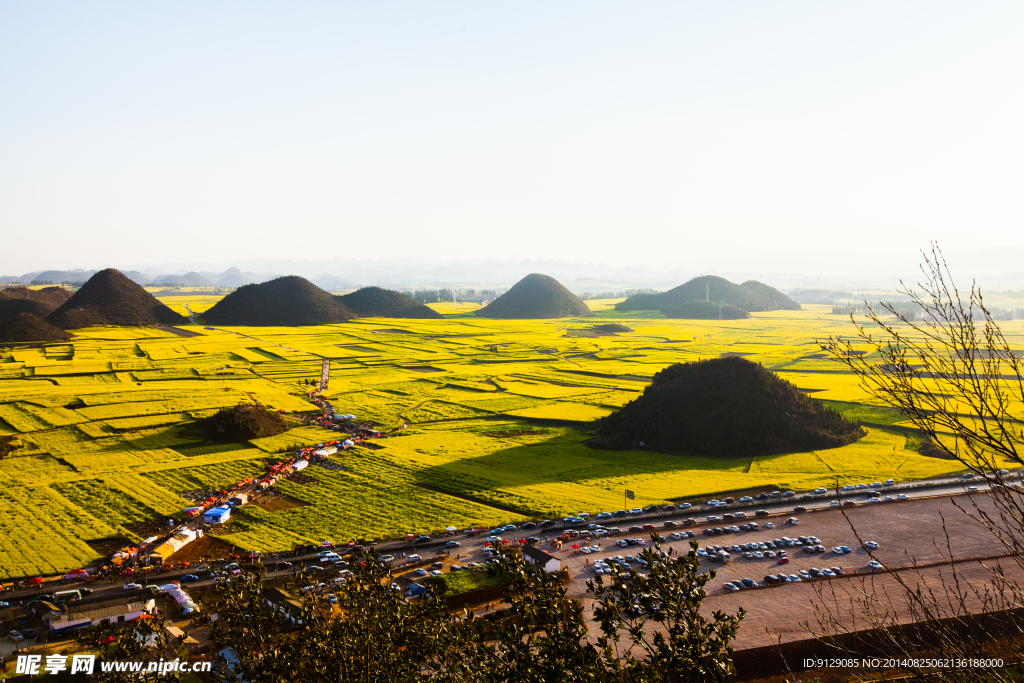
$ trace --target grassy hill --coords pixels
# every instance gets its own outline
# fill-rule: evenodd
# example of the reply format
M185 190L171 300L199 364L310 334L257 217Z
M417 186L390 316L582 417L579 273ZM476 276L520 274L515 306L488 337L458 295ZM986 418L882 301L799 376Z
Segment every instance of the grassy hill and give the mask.
M296 276L285 276L259 284L251 284L240 287L203 313L201 317L207 324L250 326L311 326L343 322L355 317L354 313L336 298L304 278Z
M690 302L715 303L714 319L718 317L717 304L728 305L742 312L756 312L778 310L800 310L800 305L776 289L762 283L751 280L738 285L718 276L700 276L668 291L657 294L637 294L617 304L615 308L620 311L659 310L670 317L687 318L707 318L707 310ZM727 317L723 309L723 318ZM735 315L731 317L746 317Z
M41 318L46 317L69 299L72 295L70 291L62 287L53 286L35 290L24 287L11 287L0 291L0 322L11 319L20 313L30 313Z
M691 300L678 306L670 305L661 308L662 313L670 318L711 320L718 319L728 320L750 318L749 313L729 302L706 302L702 300Z
M839 447L855 441L865 434L859 424L847 421L839 414L799 391L796 387L755 363L736 357L729 357L672 365L656 374L642 395L611 415L601 419L596 426L599 437L588 443L594 447L627 449L638 447L668 453L725 457L751 457Z
M46 318L50 323L63 329L70 329L94 326L110 325L139 326L157 324L186 324L187 319L173 311L140 286L115 269L106 269L95 274L69 299Z
M535 273L526 276L500 297L475 313L480 316L503 319L543 319L586 316L593 315L587 305L555 279L549 276Z
M359 317L403 318L412 319L441 319L443 316L427 306L406 295L396 291L370 286L348 294L334 297Z
M12 343L46 341L66 341L70 339L70 334L58 328L32 313L22 312L0 324L0 344L7 343Z

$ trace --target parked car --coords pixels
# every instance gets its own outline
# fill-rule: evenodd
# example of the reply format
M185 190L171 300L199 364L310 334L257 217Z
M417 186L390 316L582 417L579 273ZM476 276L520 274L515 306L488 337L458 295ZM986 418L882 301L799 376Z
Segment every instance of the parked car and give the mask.
M421 536L417 538L416 538L414 542L415 544L419 544L428 542L431 540L430 536Z
M871 569L876 571L883 569L883 565L877 561L873 560L868 563L868 565Z
M8 635L10 640L14 642L19 642L24 640L24 636L20 632L16 630L11 630Z
M199 577L193 574L188 574L190 575L185 575L181 577L180 581L183 583L198 581Z
M460 542L452 540L453 541L448 541L445 545L446 548L457 548L461 546Z
M143 588L142 584L134 583L128 583L124 585L124 590L138 590Z
M864 543L864 547L868 549L874 550L879 548L879 544L877 542L871 541L867 541Z

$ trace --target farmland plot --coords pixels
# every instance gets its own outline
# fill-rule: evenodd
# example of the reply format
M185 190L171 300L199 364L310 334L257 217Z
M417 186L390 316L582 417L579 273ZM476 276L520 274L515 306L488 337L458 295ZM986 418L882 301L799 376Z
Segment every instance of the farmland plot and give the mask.
M471 307L448 307L454 317L443 320L364 320L312 328L194 328L201 336L185 338L151 328L97 328L74 331L73 342L0 351L0 433L18 433L26 446L0 462L0 530L12 540L0 549L0 578L66 570L99 559L84 542L119 534L126 524L178 514L188 502L179 492L222 488L260 473L276 454L338 436L318 427L299 427L278 436L233 444L209 444L181 434L191 421L226 406L255 401L296 414L312 410L303 381L319 379L322 355L332 359L328 396L338 410L377 423L394 437L377 440L378 450L355 448L331 458L345 470L306 469L313 482L280 482L280 490L307 505L274 513L245 505L223 538L240 546L275 550L311 540L385 537L442 528L621 508L625 488L635 491L641 505L760 487L801 489L865 481L930 477L958 470L960 465L918 454L919 441L898 430L900 417L873 404L842 366L823 357L816 341L830 334L850 334L850 323L816 306L803 311L758 314L741 321L679 321L645 313L623 313L598 304L597 319L534 321L485 320L466 314ZM654 374L671 363L742 353L869 427L868 436L844 448L767 457L720 460L644 452L600 451L585 447L590 421L637 397ZM569 329L587 330L602 318L624 322L635 331L599 337L566 337ZM1007 328L1015 348L1024 346L1024 326ZM165 296L181 305L189 298Z

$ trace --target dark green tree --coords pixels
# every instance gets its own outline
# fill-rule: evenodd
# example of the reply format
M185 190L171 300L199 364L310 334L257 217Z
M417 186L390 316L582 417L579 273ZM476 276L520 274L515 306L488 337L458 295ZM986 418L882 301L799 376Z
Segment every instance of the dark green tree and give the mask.
M716 576L713 570L699 574L698 544L694 541L689 552L678 556L673 549L662 550L660 536L656 533L651 536L653 543L640 554L650 568L646 577L635 569L625 572L615 565L608 582L601 575L588 582L588 591L596 596L595 616L603 634L599 641L609 669L625 679L639 683L662 681L712 683L729 680L736 672L732 664L732 643L744 614L742 608L735 616L716 610L709 619L699 612L706 593L704 586ZM620 648L624 635L627 647Z

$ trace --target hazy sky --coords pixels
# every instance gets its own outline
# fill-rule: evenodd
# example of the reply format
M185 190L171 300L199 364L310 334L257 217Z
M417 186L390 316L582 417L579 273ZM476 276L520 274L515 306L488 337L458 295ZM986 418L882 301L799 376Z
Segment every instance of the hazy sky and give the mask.
M386 256L530 257L627 264L766 260L815 273L863 258L916 261L916 250L936 238L952 251L997 245L1024 246L1024 40L1024 2L589 2L164 2L0 2L0 272L168 261Z

